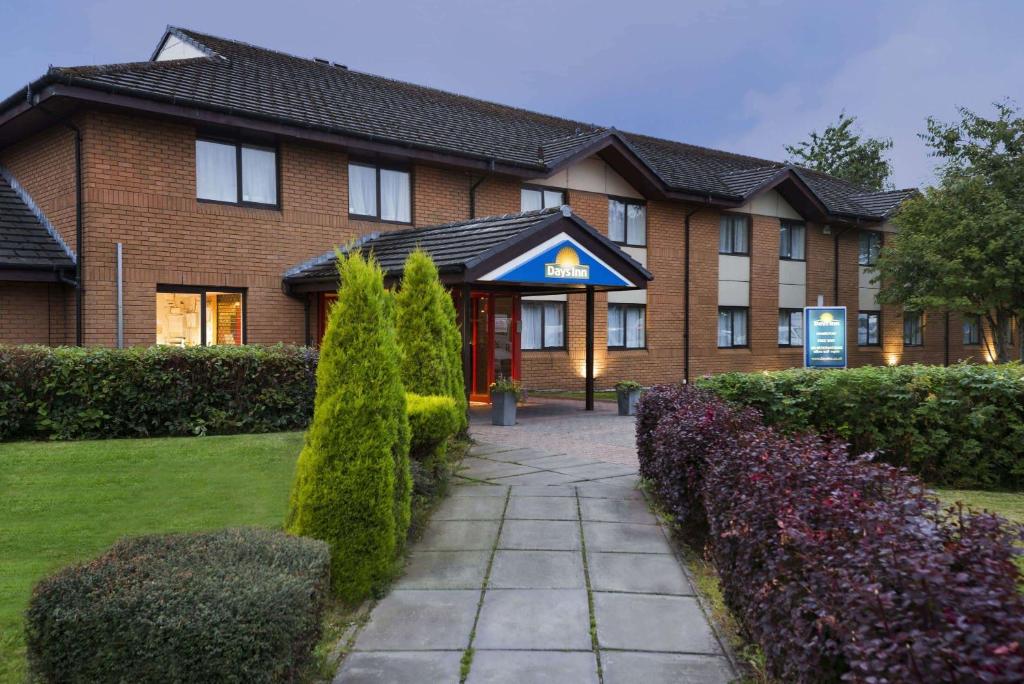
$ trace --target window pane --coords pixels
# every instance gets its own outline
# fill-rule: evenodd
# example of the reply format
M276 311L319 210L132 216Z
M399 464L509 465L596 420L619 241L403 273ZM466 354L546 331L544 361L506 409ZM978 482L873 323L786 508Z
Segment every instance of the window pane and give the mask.
M229 293L207 292L206 297L206 344L242 345L242 312L242 293Z
M627 207L627 228L626 243L632 245L646 245L646 206L637 204L629 204Z
M609 305L608 310L607 336L608 338L607 345L610 347L623 347L625 342L624 329L624 320L623 307L620 305Z
M802 225L789 225L790 237L790 253L789 258L796 260L803 260L805 257L805 238L806 228Z
M778 345L786 345L790 344L790 313L784 310L779 312L778 327Z
M747 310L733 310L733 346L745 346L747 343Z
M780 224L780 252L779 250L780 257L787 258L791 257L791 239L790 226L784 222Z
M524 188L521 191L521 211L529 211L538 210L543 208L543 196L540 190Z
M349 214L369 216L377 216L376 187L376 169L372 167L350 164L349 169Z
M867 316L864 314L858 314L858 345L862 346L867 344Z
M563 193L560 191L545 190L543 193L544 208L558 207L564 204Z
M563 319L564 305L560 303L549 303L544 305L544 346L557 348L564 346L564 323Z
M268 204L276 204L277 200L276 163L276 153L272 150L267 150L244 147L241 149L243 201Z
M521 349L531 350L541 349L541 336L542 304L535 302L522 302L521 307L522 330L521 337Z
M732 318L730 312L720 310L718 317L718 347L728 347L732 345Z
M622 202L615 200L609 200L609 235L610 239L616 242L625 242L625 206Z
M740 254L744 254L748 253L748 224L745 217L733 217L733 231L734 251Z
M797 310L790 313L790 345L803 347L803 311Z
M625 319L626 339L625 346L629 348L641 348L645 345L644 315L645 311L644 307L636 306L632 306L625 309Z
M403 171L380 169L381 220L407 222L411 221L410 173Z
M201 329L200 294L186 293L156 293L156 344L171 345L182 347L201 345Z
M723 216L720 220L720 229L719 252L727 254L733 252L733 236L732 225L729 217Z
M196 140L196 172L197 198L211 200L230 202L237 202L237 169L236 146L201 140Z

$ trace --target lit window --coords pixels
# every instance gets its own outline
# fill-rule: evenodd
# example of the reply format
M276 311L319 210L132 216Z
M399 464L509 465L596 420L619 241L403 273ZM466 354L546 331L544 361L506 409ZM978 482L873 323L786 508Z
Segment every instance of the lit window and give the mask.
M614 242L629 246L646 246L646 207L642 202L630 200L609 199L609 237Z
M521 308L522 332L520 342L521 350L565 349L565 317L566 303L561 301L552 302L522 301Z
M720 218L719 254L749 255L749 218L744 215L722 214Z
M865 312L863 311L858 313L858 346L880 346L880 314L877 312Z
M780 228L780 258L783 259L801 261L805 260L805 241L806 229L803 223L788 221L782 221Z
M530 211L562 206L561 205L565 204L564 193L560 190L554 190L542 188L525 187L521 189L521 211Z
M364 164L350 163L348 167L349 201L349 214L354 217L396 223L411 223L411 177L408 171L399 169L385 168Z
M196 178L197 198L203 200L241 204L277 205L277 172L276 153L274 149L249 145L196 139Z
M968 314L963 317L963 345L979 345L981 342L981 329L980 316Z
M862 266L875 266L881 247L882 234L875 231L860 231L859 236L859 250L858 263Z
M903 325L903 342L905 346L919 346L923 345L923 315L919 312L908 312L904 312Z
M748 346L748 309L744 307L719 307L718 314L718 348L736 348Z
M639 349L646 347L646 335L645 320L646 306L641 304L608 304L607 333L607 345L609 349Z
M156 343L180 347L221 344L226 345L240 345L244 343L244 292L197 288L186 288L176 289L159 287L156 296Z
M778 332L778 343L780 347L798 347L803 346L803 310L799 309L779 309Z

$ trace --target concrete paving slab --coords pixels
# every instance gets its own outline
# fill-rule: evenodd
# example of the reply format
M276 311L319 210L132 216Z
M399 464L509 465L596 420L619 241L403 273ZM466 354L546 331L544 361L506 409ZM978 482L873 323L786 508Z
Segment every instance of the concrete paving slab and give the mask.
M488 582L488 589L586 589L586 584L582 556L578 551L532 551L498 550L494 557Z
M510 488L512 498L521 497L554 496L552 497L572 497L576 495L575 487L567 485L518 485Z
M582 498L601 498L625 500L635 500L646 501L642 491L632 485L612 484L604 484L602 480L578 483L575 485L578 495Z
M589 552L587 558L591 584L594 591L630 592L642 593L680 595L693 595L694 592L676 558L672 555L619 553L599 553Z
M572 590L566 589L555 590L535 589L523 590L507 589L486 591L476 629L474 649L537 649L586 650L591 648L587 592L583 589Z
M488 550L492 549L499 530L500 521L437 521L430 524L417 544L416 549L437 551L446 550Z
M688 597L661 596L594 592L593 596L597 626L598 644L602 648L717 655L721 653L720 647L695 599Z
M490 550L470 551L427 551L416 549L410 558L403 575L396 584L396 589L478 589L482 587L491 554Z
M554 469L557 467L566 467L590 465L597 465L602 463L595 459L581 458L578 456L565 454L561 455L550 456L533 460L530 465L537 468Z
M460 651L428 651L424 652L353 652L346 657L332 684L420 684L424 682L450 682L454 683L459 681L462 655Z
M489 461L482 464L475 464L467 468L460 468L458 474L464 477L468 477L476 479L491 479L534 472L539 472L540 470L526 465L493 461Z
M481 592L474 590L457 590L445 591L423 590L394 590L374 608L369 622L357 637L354 650L365 651L394 651L464 649L468 646Z
M578 506L576 497L524 497L509 499L508 509L506 513L506 519L561 520L578 520Z
M538 471L536 472L528 473L501 478L495 478L491 481L499 484L520 486L521 485L539 485L543 486L552 485L562 485L575 480L573 477L562 474L549 471Z
M547 467L550 469L564 474L576 476L579 480L589 480L606 478L610 477L635 474L635 470L625 466L609 463L599 463L591 463L593 464Z
M586 521L617 522L640 524L657 524L657 520L651 512L647 503L642 500L625 500L590 498L580 499L580 510L582 519Z
M606 485L621 485L629 487L637 487L639 483L639 479L638 475L623 475L619 476L602 478L594 482Z
M547 451L530 448L513 448L515 449L505 450L494 453L487 454L487 458L497 461L528 464L533 460L549 458L555 455L562 455L555 452Z
M467 684L598 684L596 655L592 652L498 651L481 651L475 652Z
M508 495L509 488L506 486L500 486L487 484L463 482L458 482L452 488L449 495L451 497L504 497Z
M735 680L735 675L724 657L659 653L644 653L624 651L602 651L603 684L634 684L639 681L648 684L677 684L681 682L688 684L726 684Z
M505 507L505 499L498 497L457 497L444 500L432 514L431 519L437 521L466 520L500 520Z
M581 546L578 522L565 521L505 520L498 544L498 549L531 550L579 550Z
M619 552L672 554L672 549L659 526L602 522L585 522L582 523L588 552Z

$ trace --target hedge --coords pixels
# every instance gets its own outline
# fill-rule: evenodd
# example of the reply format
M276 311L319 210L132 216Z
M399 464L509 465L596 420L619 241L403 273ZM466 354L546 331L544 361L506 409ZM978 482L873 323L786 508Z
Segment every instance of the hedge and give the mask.
M795 370L761 373L730 373L700 380L698 384L726 399L759 409L767 423L790 433L809 431L836 435L849 443L854 453L877 452L879 460L905 467L931 483L968 488L1019 488L1024 482L1024 366L1017 364L990 366L963 364L948 367L930 366L865 367L845 370Z
M762 647L769 672L786 682L1018 682L1024 678L1024 606L1014 545L1024 539L1021 529L992 514L976 514L957 508L943 510L919 479L889 465L849 456L844 443L809 434L788 436L762 424L755 410L730 405L705 390L659 387L644 393L638 411L637 436L642 473L691 540L705 546L719 573L724 598L747 636Z
M162 347L118 349L23 346L0 346L0 440L49 438L74 439L266 432L304 428L312 414L317 351L296 346L191 347L187 348Z
M35 586L26 618L28 660L32 676L43 682L294 682L308 662L321 633L321 618L329 586L329 554L324 543L258 529L235 529L210 533L151 536L122 541L92 562L66 568Z

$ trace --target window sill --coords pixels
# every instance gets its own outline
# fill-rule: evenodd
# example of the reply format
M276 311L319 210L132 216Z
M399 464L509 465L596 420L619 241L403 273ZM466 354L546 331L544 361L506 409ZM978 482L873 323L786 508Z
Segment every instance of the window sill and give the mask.
M563 346L564 347L556 347L534 348L527 349L523 348L519 350L523 353L529 353L552 352L568 352L567 348Z
M647 351L648 347L646 345L641 347L628 347L622 346L610 347L612 346L606 347L607 351L614 352L628 352Z
M259 209L274 211L281 211L282 207L280 203L276 204L269 204L253 202L237 202L199 198L197 196L196 201L201 204L207 204L217 206L225 206L242 208Z
M750 345L739 345L735 346L729 346L727 347L721 346L715 347L719 350L727 351L730 350L750 350Z

